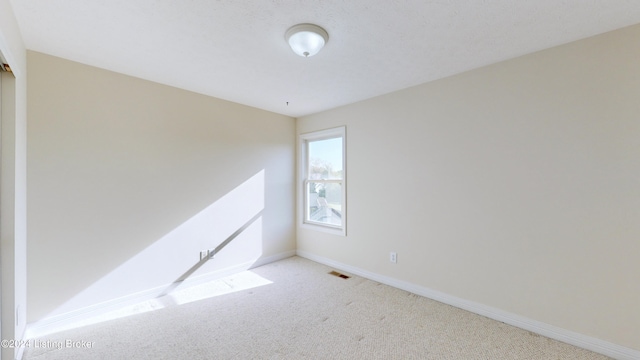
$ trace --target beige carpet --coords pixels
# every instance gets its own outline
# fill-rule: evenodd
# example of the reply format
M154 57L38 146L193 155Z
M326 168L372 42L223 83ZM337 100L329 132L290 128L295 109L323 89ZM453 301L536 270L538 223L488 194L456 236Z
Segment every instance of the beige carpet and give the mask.
M223 279L161 300L164 308L59 333L39 339L41 347L26 349L25 360L86 359L487 359L605 359L606 357L547 338L397 289L355 276L347 279L329 275L330 268L299 257L294 257L251 270L250 276L261 280L264 285L247 289L247 279L240 276ZM226 294L178 305L190 293L197 299L221 290ZM92 343L92 349L82 348L81 341ZM67 339L76 343L75 347L66 347Z

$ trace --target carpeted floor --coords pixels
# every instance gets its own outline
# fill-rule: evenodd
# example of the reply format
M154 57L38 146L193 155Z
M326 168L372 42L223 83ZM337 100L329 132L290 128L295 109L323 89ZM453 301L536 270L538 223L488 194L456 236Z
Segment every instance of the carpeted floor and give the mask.
M24 360L159 359L533 359L608 359L603 356L400 290L355 276L345 279L327 274L333 269L299 257L293 257L195 288L179 291L162 299L160 309L62 332L31 341L31 347L26 349ZM183 300L189 297L197 299L220 292L225 294L187 303ZM250 279L256 280L261 286L249 287ZM140 304L138 309L155 307L148 304Z

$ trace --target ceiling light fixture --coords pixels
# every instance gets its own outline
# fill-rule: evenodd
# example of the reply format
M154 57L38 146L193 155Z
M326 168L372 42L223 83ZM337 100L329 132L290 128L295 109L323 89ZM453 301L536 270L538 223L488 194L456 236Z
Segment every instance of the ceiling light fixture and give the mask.
M285 38L294 52L299 55L305 57L309 57L317 54L328 41L328 33L322 28L316 25L310 24L298 24L288 29L285 34Z

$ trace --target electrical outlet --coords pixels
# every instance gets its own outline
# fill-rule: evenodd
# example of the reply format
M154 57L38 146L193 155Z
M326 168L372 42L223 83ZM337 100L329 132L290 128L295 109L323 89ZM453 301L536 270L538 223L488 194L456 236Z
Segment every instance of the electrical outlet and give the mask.
M396 252L390 252L390 262L395 263L397 263L397 256Z
M202 260L208 257L209 255L209 250L201 250L200 253L200 260Z

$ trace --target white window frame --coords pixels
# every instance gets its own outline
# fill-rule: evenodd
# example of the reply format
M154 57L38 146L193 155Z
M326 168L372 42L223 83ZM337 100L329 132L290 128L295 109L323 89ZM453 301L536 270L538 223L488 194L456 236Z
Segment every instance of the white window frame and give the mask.
M298 204L299 212L298 210L299 223L301 227L343 236L346 236L347 212L347 173L346 150L346 126L300 134L299 137L299 159ZM306 212L308 208L307 203L307 186L309 182L319 182L315 180L308 179L309 169L309 158L308 143L314 141L327 139L342 138L342 152L343 178L340 180L326 180L320 181L329 183L334 182L341 183L342 195L342 201L341 224L340 226L309 221L307 219Z

